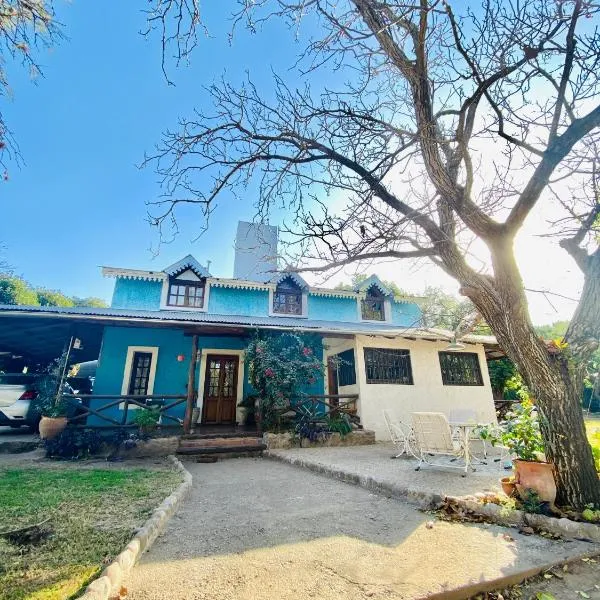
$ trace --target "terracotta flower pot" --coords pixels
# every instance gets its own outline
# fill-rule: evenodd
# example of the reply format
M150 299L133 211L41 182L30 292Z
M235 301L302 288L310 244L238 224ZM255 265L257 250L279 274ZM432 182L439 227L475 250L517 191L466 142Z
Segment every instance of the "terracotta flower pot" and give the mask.
M500 480L500 483L503 491L508 497L512 497L516 491L516 485L514 479L511 477L505 477Z
M541 502L547 502L553 507L557 492L553 469L553 464L546 462L534 462L519 460L513 462L515 469L515 482L517 490L523 500L527 494L527 490L535 490Z
M56 438L67 426L67 417L50 417L42 416L39 425L39 430L40 438L43 439L50 440Z

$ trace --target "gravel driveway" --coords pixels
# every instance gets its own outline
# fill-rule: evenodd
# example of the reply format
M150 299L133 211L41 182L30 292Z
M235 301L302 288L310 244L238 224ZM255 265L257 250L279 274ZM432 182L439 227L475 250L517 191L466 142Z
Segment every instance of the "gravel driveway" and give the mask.
M237 459L210 464L185 463L194 478L192 493L161 536L133 571L127 585L130 599L199 600L295 600L299 598L348 599L384 598L388 600L423 598L432 594L506 576L593 548L582 542L555 542L533 536L527 537L496 526L435 522L431 528L426 525L431 517L404 503L291 466L263 459Z

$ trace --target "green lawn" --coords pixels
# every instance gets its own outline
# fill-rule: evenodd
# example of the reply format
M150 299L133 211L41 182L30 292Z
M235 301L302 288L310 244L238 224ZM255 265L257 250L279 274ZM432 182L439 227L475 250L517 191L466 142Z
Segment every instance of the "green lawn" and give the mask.
M52 535L39 545L17 546L0 537L0 599L5 600L63 600L72 596L103 568L103 564L117 555L132 538L134 530L142 524L157 505L177 486L181 479L179 474L168 470L81 468L77 465L47 468L0 469L0 503L2 519L0 532L40 522L50 516Z

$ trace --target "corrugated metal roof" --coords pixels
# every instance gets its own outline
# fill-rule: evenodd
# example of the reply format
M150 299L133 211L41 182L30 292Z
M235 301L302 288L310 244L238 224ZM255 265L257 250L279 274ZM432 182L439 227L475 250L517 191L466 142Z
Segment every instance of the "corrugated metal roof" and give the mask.
M267 317L215 314L186 311L175 311L161 310L157 311L109 308L0 305L0 315L16 314L53 317L60 316L113 320L117 322L121 320L161 321L175 324L200 323L233 326L293 329L316 330L327 332L376 334L447 340L452 339L452 332L440 329L426 329L376 323L330 321L291 317ZM482 336L468 335L463 340L472 343L496 343L492 336Z

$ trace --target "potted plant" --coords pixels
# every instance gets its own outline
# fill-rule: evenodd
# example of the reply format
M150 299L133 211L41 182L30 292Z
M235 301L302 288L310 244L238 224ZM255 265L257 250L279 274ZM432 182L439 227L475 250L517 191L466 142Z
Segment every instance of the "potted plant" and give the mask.
M487 437L493 445L500 443L509 449L513 457L513 464L515 473L514 482L520 497L524 500L533 489L540 501L547 502L552 506L556 497L556 488L553 465L545 461L543 441L534 404L527 398L507 415L507 420L501 425L496 433L487 432Z
M155 430L158 425L160 417L160 411L158 407L153 407L151 408L140 408L136 413L132 420L134 424L138 426L140 434L146 436Z
M40 439L52 440L62 433L67 425L68 404L63 398L62 374L63 370L64 356L51 361L46 370L46 375L39 380L38 385L38 404L41 416L39 427Z

